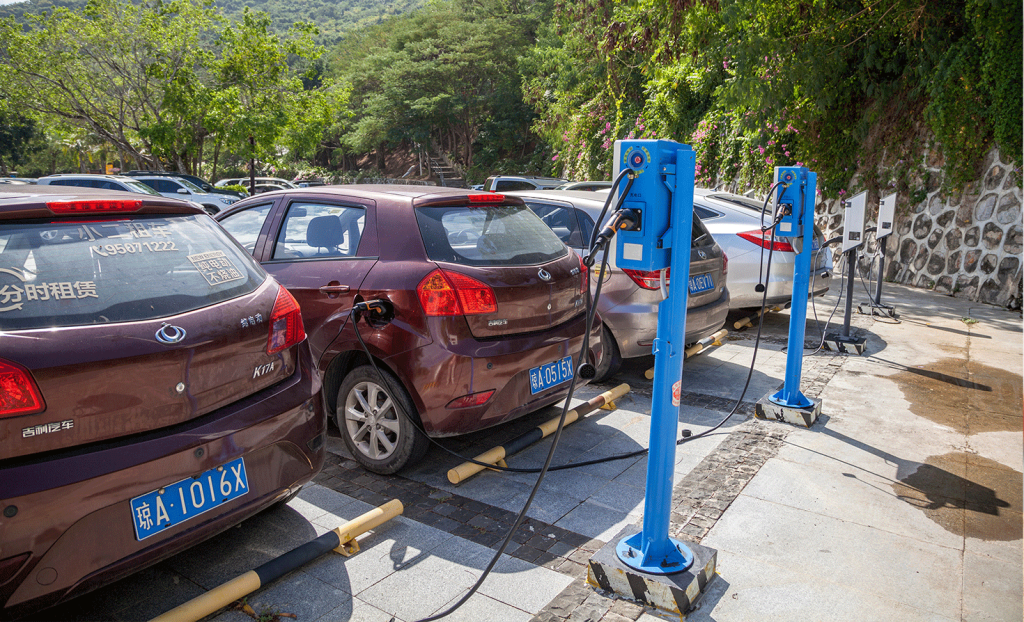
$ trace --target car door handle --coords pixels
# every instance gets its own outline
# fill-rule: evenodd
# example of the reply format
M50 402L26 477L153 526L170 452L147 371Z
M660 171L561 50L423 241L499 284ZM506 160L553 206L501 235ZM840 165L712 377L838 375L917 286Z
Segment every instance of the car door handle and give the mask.
M351 288L347 285L326 285L319 288L322 293L328 294L347 293Z

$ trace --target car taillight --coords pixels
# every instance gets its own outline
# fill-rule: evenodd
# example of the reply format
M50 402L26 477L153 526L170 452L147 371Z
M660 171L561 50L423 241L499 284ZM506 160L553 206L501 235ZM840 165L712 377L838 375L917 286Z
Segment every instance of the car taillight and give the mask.
M486 203L488 204L501 203L506 200L504 194L490 193L486 193L484 194L472 194L468 195L468 199L469 203Z
M496 391L490 390L459 397L446 404L446 408L452 409L484 405Z
M764 232L756 228L755 230L737 233L738 236L763 248L775 251L794 252L794 249L788 241L777 239L772 244L770 231Z
M299 343L306 338L300 307L294 297L284 287L280 287L270 319L270 329L267 347L267 353L272 354Z
M445 316L487 314L497 312L496 298L491 287L475 279L456 272L445 272L440 269L436 269L425 277L416 288L424 310L428 316Z
M45 411L45 404L37 386L30 373L24 368L12 362L0 360L0 418L32 414Z
M77 199L69 201L52 201L47 203L47 207L56 214L81 214L104 213L121 213L136 212L142 208L142 199L112 199L93 200Z
M642 288L650 290L656 290L660 289L660 271L648 271L623 269L623 272L633 280L636 284ZM670 269L666 269L665 282L667 287L669 283Z
M722 256L723 258L723 266L722 270L723 278L728 272L728 259L727 254L723 252Z

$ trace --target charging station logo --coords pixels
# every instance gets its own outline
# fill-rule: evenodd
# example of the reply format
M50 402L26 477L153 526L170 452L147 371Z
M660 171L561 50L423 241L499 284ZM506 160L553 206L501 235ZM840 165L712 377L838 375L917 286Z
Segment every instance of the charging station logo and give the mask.
M651 160L651 156L646 147L636 146L632 146L628 148L623 156L623 164L640 174L644 172Z

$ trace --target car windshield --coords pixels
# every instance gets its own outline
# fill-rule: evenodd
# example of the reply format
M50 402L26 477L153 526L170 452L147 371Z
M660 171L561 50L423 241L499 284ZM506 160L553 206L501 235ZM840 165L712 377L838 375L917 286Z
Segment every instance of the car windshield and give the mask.
M761 214L763 209L765 209L765 205L763 201L759 201L745 197L734 195L713 194L707 196L707 198L726 203L739 207L754 211L758 214Z
M267 278L263 270L208 217L195 214L175 216L111 218L88 221L0 222L0 330L17 330L147 320L191 311L254 291Z
M478 207L425 207L416 209L416 217L428 256L433 261L479 266L504 265L530 265L549 262L565 255L569 250L555 233L525 205Z
M205 191L197 186L191 182L183 178L176 178L176 180L183 185L189 190L194 193L204 193Z
M131 188L133 192L143 193L160 196L158 192L144 183L134 180L122 180L125 186Z

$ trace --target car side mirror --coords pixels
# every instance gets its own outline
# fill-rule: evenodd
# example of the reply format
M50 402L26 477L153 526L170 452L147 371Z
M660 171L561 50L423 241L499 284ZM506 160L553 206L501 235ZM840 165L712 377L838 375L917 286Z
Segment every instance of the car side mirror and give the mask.
M185 188L179 188L177 191L178 194L186 195L190 194L189 190Z

